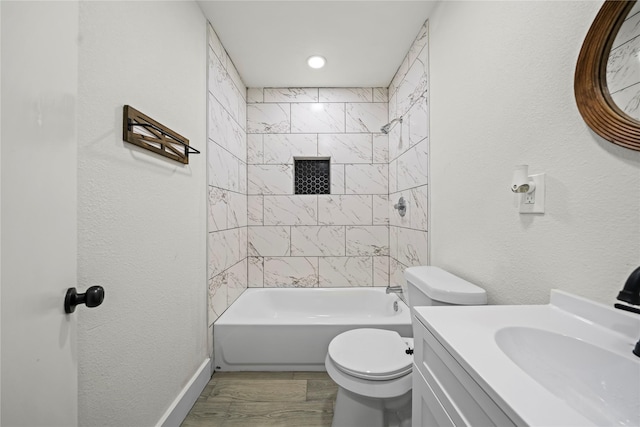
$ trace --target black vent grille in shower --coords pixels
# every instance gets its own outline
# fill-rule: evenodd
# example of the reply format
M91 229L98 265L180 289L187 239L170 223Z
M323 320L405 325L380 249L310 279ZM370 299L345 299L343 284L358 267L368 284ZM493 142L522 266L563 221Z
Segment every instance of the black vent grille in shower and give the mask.
M330 163L328 159L322 160L299 160L294 160L295 174L295 194L330 194Z

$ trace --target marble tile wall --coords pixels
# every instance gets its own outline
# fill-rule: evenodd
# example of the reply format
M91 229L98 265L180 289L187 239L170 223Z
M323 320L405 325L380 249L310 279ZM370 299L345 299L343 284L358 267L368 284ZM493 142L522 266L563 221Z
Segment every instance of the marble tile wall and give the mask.
M389 121L398 117L403 117L402 123L395 126L389 134L389 200L388 207L390 226L389 250L390 260L390 284L404 286L403 270L408 267L428 264L429 259L427 209L428 205L429 121L428 86L429 82L428 67L428 21L421 29L393 79L389 88ZM408 204L405 217L401 217L393 206L402 195Z
M247 188L252 184L247 182L246 88L230 59L211 26L208 27L208 144L207 148L208 164L208 279L209 326L247 287Z
M384 88L249 88L247 92L248 260L248 283L250 287L305 287L386 286L389 281L389 186L388 137L379 131L388 119L388 91ZM295 195L293 181L295 157L329 157L331 162L331 195Z
M640 3L636 3L619 31L613 44L607 67L607 84L613 100L623 111L636 120L640 120L640 65L638 61L640 57Z
M402 273L405 267L428 263L427 227L428 171L428 64L427 27L426 23L407 54L389 88L246 88L213 29L209 27L209 146L209 320L210 324L229 306L246 287L382 286L404 284ZM331 195L293 195L293 164L296 157L329 157L331 161ZM402 219L392 207L401 195L410 203L406 216ZM398 116L403 116L403 122L386 135L380 132L381 126Z

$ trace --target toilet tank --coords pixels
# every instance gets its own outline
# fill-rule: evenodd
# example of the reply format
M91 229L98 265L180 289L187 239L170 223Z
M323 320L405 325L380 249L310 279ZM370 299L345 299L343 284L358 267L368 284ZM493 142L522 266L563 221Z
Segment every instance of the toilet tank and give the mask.
M408 289L408 303L409 307L420 306L449 305L483 305L487 303L486 291L483 289L440 268L431 266L419 266L407 268L404 273Z

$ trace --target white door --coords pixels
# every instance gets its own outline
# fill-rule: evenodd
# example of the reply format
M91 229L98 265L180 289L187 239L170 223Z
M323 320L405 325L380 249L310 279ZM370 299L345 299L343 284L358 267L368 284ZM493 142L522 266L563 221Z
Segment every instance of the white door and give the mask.
M1 322L0 423L3 427L22 426L77 426L77 387L76 314L64 314L63 301L67 288L76 286L77 266L76 212L77 208L77 169L76 110L78 49L78 5L76 1L42 2L1 0L0 5L1 31L1 168L1 221L0 306Z

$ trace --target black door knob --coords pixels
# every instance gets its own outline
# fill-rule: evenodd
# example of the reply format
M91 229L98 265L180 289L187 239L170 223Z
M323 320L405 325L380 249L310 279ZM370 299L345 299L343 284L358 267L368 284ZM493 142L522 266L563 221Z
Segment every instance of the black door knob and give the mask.
M92 286L84 293L78 295L76 288L69 288L65 296L64 307L66 313L74 313L76 305L84 304L88 307L97 307L103 302L105 293L103 287L99 286Z

